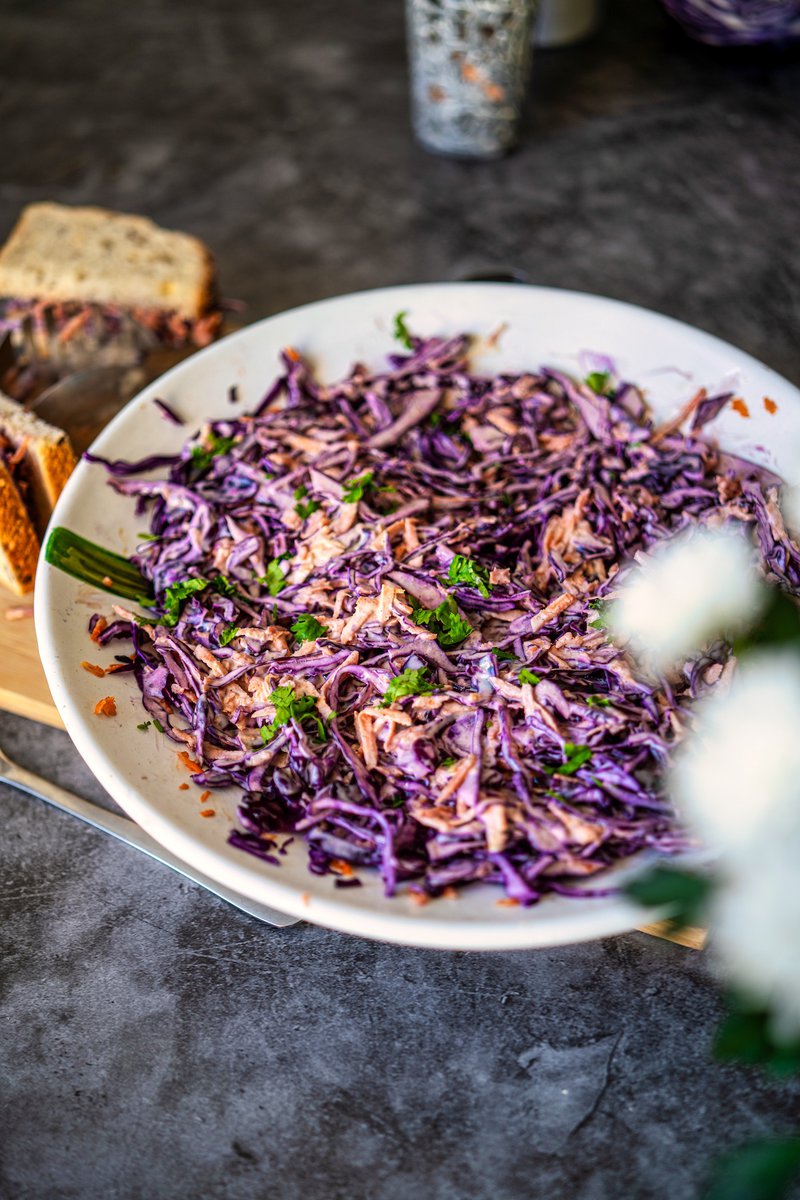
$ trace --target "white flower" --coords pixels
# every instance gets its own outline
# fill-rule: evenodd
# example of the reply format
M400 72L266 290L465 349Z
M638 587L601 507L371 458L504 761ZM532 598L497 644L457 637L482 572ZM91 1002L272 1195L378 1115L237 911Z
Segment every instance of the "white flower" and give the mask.
M740 863L749 860L752 839L764 829L775 842L785 838L800 840L800 655L791 651L751 654L738 665L731 685L726 691L713 693L696 707L696 726L677 755L670 779L671 792L679 810L708 846ZM770 869L766 862L759 869Z
M798 862L800 858L800 835L779 841L766 828L751 846L751 857L748 867L723 883L715 893L711 915L715 947L728 979L741 991L764 1004L771 1011L774 1035L783 1040L792 1040L800 1036L800 887L798 883Z
M729 528L718 530L693 529L659 545L621 585L609 610L608 627L613 637L629 644L629 648L644 669L658 674L701 648L717 635L739 631L753 621L760 605L763 590L756 573L754 552L740 531Z

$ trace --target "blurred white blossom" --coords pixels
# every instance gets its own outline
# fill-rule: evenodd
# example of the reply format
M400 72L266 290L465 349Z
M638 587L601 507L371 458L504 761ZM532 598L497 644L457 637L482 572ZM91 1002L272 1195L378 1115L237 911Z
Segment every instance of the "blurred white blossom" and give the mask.
M800 1036L800 885L798 881L798 862L800 858L800 836L780 840L766 827L751 844L751 858L748 867L725 879L715 892L711 917L715 945L729 981L746 995L759 1001L770 1010L774 1035L780 1040L790 1041Z
M608 628L613 637L625 643L644 669L659 674L707 644L717 635L737 632L754 621L764 590L756 572L754 552L741 531L729 528L718 530L692 529L658 545L620 586L608 613Z
M670 781L674 801L685 818L709 847L739 863L750 861L752 838L766 828L777 846L783 838L800 838L800 655L791 651L749 654L737 667L731 688L711 694L696 707L696 725L677 754ZM768 863L761 862L756 870L769 870ZM800 893L800 880L793 884Z

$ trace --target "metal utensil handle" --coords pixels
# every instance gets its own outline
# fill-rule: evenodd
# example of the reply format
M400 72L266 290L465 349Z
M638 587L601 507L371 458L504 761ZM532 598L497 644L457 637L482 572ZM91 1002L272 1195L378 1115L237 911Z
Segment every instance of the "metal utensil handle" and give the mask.
M268 924L278 927L286 927L297 923L297 918L282 913L260 904L224 887L190 866L162 846L128 818L101 808L4 758L0 763L0 778L8 784L47 802L92 826L139 850L207 889L229 903Z

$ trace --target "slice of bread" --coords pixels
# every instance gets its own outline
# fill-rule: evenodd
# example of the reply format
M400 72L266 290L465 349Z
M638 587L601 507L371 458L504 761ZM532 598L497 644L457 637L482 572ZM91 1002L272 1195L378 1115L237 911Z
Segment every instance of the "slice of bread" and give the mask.
M96 207L71 207L49 202L27 205L0 254L0 296L16 299L106 304L128 309L156 309L174 312L192 321L201 317L215 306L215 269L211 254L201 241L187 234L162 229L147 218L114 212Z
M20 596L32 591L39 550L39 540L16 486L4 462L0 458L0 583Z
M43 534L55 503L75 465L75 457L67 434L28 412L12 400L0 393L0 431L14 447L24 447L24 469L29 491L28 502L31 520L39 535ZM0 532L4 528L0 516Z

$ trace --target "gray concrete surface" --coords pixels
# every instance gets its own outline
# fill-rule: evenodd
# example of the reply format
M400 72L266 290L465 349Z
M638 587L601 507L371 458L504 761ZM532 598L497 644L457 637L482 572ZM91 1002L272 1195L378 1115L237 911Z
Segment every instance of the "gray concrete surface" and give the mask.
M263 927L135 853L30 800L0 788L0 925L3 1008L0 1086L0 1196L13 1200L230 1198L430 1200L685 1200L696 1195L711 1153L744 1137L790 1128L800 1106L800 1088L770 1084L758 1072L714 1066L707 1053L721 1001L706 957L637 935L561 950L488 956L403 950L303 926L280 932ZM734 341L800 383L797 349L800 280L796 240L800 67L791 55L725 56L692 47L669 26L654 0L610 0L601 36L574 49L538 55L524 145L511 159L489 166L433 159L411 144L400 0L208 0L111 4L96 0L0 0L0 237L29 199L48 198L134 209L203 236L216 251L226 293L248 302L250 319L314 298L391 282L453 278L479 270L517 267L537 282L601 292L660 309ZM63 734L2 715L0 742L24 763L98 800L100 791Z

